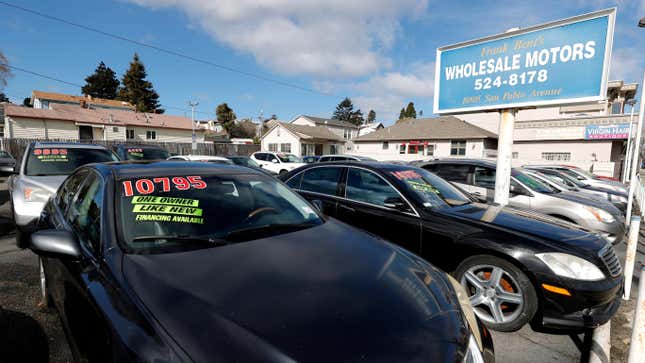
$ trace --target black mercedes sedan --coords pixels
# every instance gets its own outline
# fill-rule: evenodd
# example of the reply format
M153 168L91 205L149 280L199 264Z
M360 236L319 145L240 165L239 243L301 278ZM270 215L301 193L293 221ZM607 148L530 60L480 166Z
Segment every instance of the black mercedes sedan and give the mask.
M409 252L338 221L324 218L315 208L276 179L248 168L221 164L161 162L130 162L86 165L69 177L46 207L39 230L31 236L31 249L40 256L44 297L59 313L76 359L81 361L194 362L335 362L342 361L407 362L477 362L493 360L491 335L477 320L460 283Z
M478 203L438 176L417 167L379 163L340 163L304 166L279 177L313 203L319 205L326 214L380 236L405 248L455 276L466 290L477 315L491 330L516 331L528 322L537 330L565 329L580 330L597 326L609 320L619 307L622 288L621 265L610 244L601 236L581 230L576 225L530 211Z

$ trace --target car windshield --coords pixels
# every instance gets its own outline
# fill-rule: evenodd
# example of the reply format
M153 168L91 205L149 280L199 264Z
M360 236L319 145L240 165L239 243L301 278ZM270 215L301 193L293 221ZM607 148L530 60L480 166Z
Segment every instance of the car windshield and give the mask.
M25 169L25 174L29 176L70 175L76 168L90 163L118 161L118 158L111 152L104 149L70 148L62 146L60 147L39 147L32 149L27 158Z
M252 159L251 158L239 157L234 157L230 158L235 164L249 167L254 168L260 168L260 165Z
M517 170L513 170L512 176L527 187L532 190L539 193L550 194L557 193L560 191L555 188L540 180L523 172Z
M301 163L302 161L300 158L292 154L279 153L275 155L280 159L281 162L286 163Z
M563 189L567 190L571 190L576 188L574 187L569 186L562 182L562 180L552 175L544 174L537 172L539 173L527 173L530 175L536 177L536 178L544 181L548 180L548 182L552 183Z
M154 148L145 148L129 147L125 149L125 160L164 160L170 157L170 153L164 149Z
M4 151L0 151L0 158L12 158L12 157L8 152Z
M117 192L118 230L122 231L121 240L129 250L138 253L172 252L252 240L300 230L325 223L315 211L300 197L279 182L262 174L167 176L123 179L118 182Z
M417 197L421 202L424 207L439 207L461 205L467 204L472 201L459 190L443 179L423 169L401 169L390 172L400 183L407 192Z

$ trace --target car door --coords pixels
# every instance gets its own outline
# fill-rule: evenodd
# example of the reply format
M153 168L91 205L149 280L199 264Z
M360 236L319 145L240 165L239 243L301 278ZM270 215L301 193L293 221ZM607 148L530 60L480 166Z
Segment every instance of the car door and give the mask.
M307 169L286 181L287 185L297 191L309 201L316 204L318 200L322 206L321 212L329 216L336 217L337 213L337 203L340 190L341 182L345 168L340 166L317 166Z
M94 172L89 172L66 210L61 227L72 232L80 245L81 256L78 261L58 260L59 266L58 271L59 275L55 277L59 282L60 295L59 308L69 335L71 339L70 345L79 358L94 362L110 361L110 350L109 332L101 311L96 303L96 294L98 289L100 296L105 296L106 279L100 270L102 211L104 200L104 182L101 176Z
M338 202L337 211L338 219L372 233L397 244L415 253L420 253L420 219L414 209L396 188L382 176L374 171L363 168L347 167L344 189L344 198ZM393 200L397 200L403 203L401 208L394 208L387 206Z

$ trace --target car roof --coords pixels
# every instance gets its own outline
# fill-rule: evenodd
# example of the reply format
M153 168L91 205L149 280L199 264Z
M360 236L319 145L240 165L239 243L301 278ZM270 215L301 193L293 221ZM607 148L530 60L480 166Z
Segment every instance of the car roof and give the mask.
M446 164L459 164L476 165L480 165L494 167L497 165L493 161L489 160L481 159L454 158L442 158L440 159L435 159L422 164L423 165Z
M229 160L225 157L208 155L175 155L173 156L169 157L173 159L182 158L188 158L188 160L220 160L224 161L225 160Z
M364 168L388 172L393 171L397 171L413 169L420 169L416 167L409 165L392 164L380 162L374 162L370 161L358 163L354 161L331 161L331 162L308 164L304 167L305 169L310 168L319 167L340 166L355 167ZM301 169L294 169L297 170L303 170Z
M157 149L166 150L163 148L158 146L150 145L146 145L126 144L117 144L119 145L114 145L114 147L121 148L132 148L151 149Z
M235 165L206 163L200 162L186 162L164 161L125 161L91 164L87 166L95 168L102 172L106 173L111 172L118 179L137 177L165 176L172 175L230 175L251 174L267 176L265 174L252 169Z
M79 149L94 149L107 150L107 147L97 144L89 144L73 142L34 142L32 147L43 148L63 148L74 149L78 148Z

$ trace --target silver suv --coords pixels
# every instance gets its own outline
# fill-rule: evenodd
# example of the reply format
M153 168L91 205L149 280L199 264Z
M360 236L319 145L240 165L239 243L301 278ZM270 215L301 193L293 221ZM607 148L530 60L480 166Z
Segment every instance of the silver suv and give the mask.
M118 161L118 158L104 146L98 145L70 143L34 142L27 146L23 156L19 171L8 179L8 187L12 204L13 215L17 231L17 243L19 247L25 248L28 235L32 232L45 204L63 182L76 168L89 163L101 162Z
M521 171L521 169L512 168L509 205L532 210L577 224L586 229L598 232L612 243L618 243L623 240L625 232L624 218L615 216L601 207L600 203L593 205L587 200L583 203L580 198L552 187ZM495 182L496 164L490 161L465 159L443 159L430 162L421 167L432 172L455 184L475 197L489 202L493 202Z

